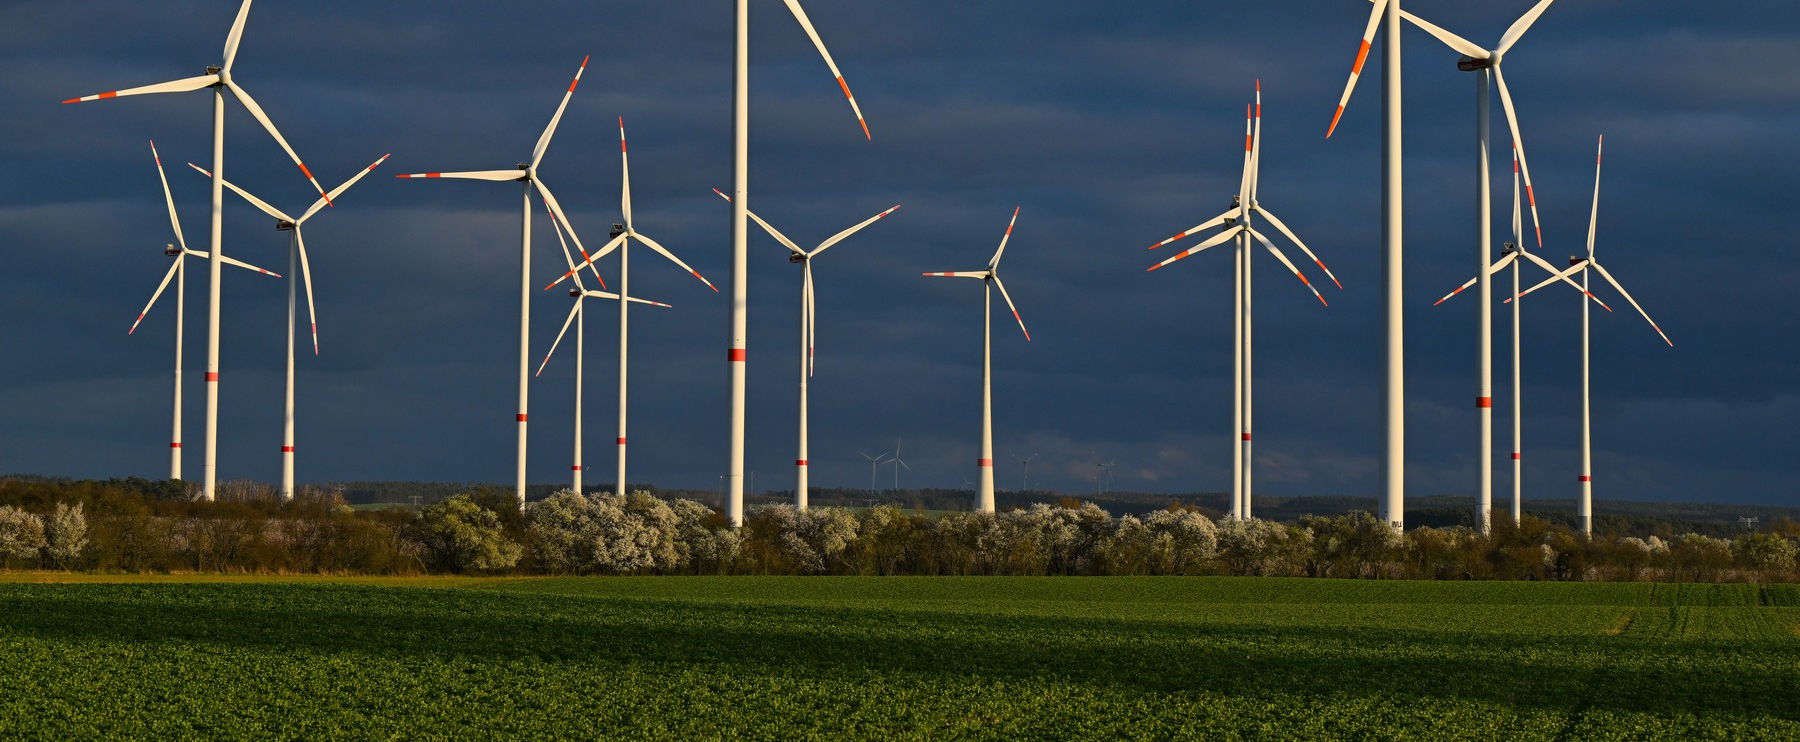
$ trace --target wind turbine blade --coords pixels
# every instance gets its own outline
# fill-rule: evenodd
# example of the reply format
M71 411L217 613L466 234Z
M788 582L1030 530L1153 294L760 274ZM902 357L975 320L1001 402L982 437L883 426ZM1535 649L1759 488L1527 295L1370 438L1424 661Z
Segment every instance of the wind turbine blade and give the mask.
M1520 171L1516 143L1512 149L1512 163L1513 191L1511 223L1514 244L1522 249L1523 245L1522 238L1522 217L1520 195Z
M655 240L644 235L633 232L629 235L638 240L689 273L718 294L719 290L709 280L682 261Z
M1248 229L1249 233L1267 249L1314 294L1323 305L1328 306L1327 302L1301 271L1265 236L1253 229Z
M591 56L585 56L566 92L549 123L534 146L531 166L534 170L541 161L551 141L570 99L578 84Z
M524 180L527 176L526 171L518 169L503 170L448 172L417 173L411 174L397 174L395 178L425 178L466 179L492 181L517 181Z
M626 135L621 116L619 116L619 127L621 150L622 178L621 199L621 210L623 215L625 227L627 232L633 231L633 227L628 157Z
M1250 194L1252 181L1254 145L1253 114L1253 104L1246 103L1246 112L1244 146L1244 152L1239 186L1237 192L1239 204L1251 204Z
M280 274L267 270L228 256L224 256L221 261L227 264L256 272L265 275L278 278L282 277ZM204 259L209 258L208 253L200 252L193 252L194 256Z
M1254 206L1257 200L1260 173L1261 101L1260 78L1255 83L1252 147L1249 157L1249 179L1248 202Z
M866 139L873 140L869 128L851 91L821 38L797 0L785 0L786 5L815 46L842 90L858 121L865 133Z
M329 206L332 201L310 170L288 143L261 107L249 93L234 81L229 81L227 85L252 116L260 123L282 149L294 162L320 195L324 197Z
M1516 258L1518 254L1516 251L1506 255L1490 264L1484 272L1490 276L1510 265ZM1456 295L1472 286L1477 282L1478 278L1471 278L1435 302L1433 306L1439 305Z
M793 241L753 212L747 210L748 216L760 226L767 233L795 254L803 256L807 255L806 251L802 250ZM728 202L732 200L730 196L714 188L713 191Z
M541 179L533 177L531 182L549 208L553 216L567 234L568 238L574 242L578 251L584 256L588 254L576 231L570 223L564 211L548 187ZM609 253L611 249L622 243L622 240L616 239L599 252L586 259L586 264L590 264Z
M1499 66L1494 66L1492 70L1514 145L1515 154L1518 159L1521 173L1537 239L1537 247L1542 250L1543 240L1527 158L1510 94L1503 75Z
M296 222L293 218L289 216L227 180L223 180L222 184L229 189L266 214L280 221L289 222ZM210 179L212 175L210 171L192 163L188 163L189 167Z
M632 303L644 304L661 308L672 308L672 305L666 303L634 297L629 297L627 300ZM607 298L617 300L619 295L606 292L588 290L584 294L591 297Z
M545 202L546 213L550 218L554 232L558 239L561 250L565 257L565 262L570 270L565 276L572 277L578 290L587 291L581 281L578 268L568 249L567 242L562 233L561 227L556 221L554 213L549 210L548 203ZM587 263L590 268L594 267L591 263ZM595 271L597 277L597 267Z
M627 238L627 234L621 234L610 241L597 253L588 257L581 263L575 265L567 272L551 283L545 286L544 291L552 288L563 281L572 277L582 267L592 266L595 262L620 246Z
M310 274L309 262L301 230L296 226L295 231L295 238L299 261L307 302L309 324L316 357L319 351L315 304Z
M902 206L897 204L866 220L840 232L823 242L810 253L815 256L875 222L894 212Z
M151 140L150 144L165 197L165 201L173 232L177 239L178 246L185 251L187 247L172 196L161 161L153 140Z
M1589 260L1594 259L1596 238L1598 199L1599 195L1604 138L1602 134L1597 142L1595 175L1586 246Z
M815 342L815 332L816 310L813 281L810 261L806 261L803 265L803 304L802 308L806 337L806 352L804 360L809 378L814 374L814 368L816 347Z
M1146 271L1154 271L1216 245L1220 244L1240 233L1244 228L1240 223L1226 230L1216 234L1197 245L1174 255L1157 264L1153 265Z
M1331 137L1340 120L1354 89L1368 55L1374 33L1387 6L1387 0L1374 0L1349 77L1326 135L1327 140Z
M227 73L231 70L238 52L252 0L244 0L229 32L223 50L223 57L222 68Z
M134 321L128 331L128 335L135 333L135 330L153 306L175 275L184 256L178 255L171 264L169 269L143 309Z
M1625 298L1628 302L1665 341L1672 348L1674 343L1668 337L1629 293L1602 265L1596 262L1590 261L1590 265L1594 268L1597 273Z
M1031 339L1030 333L1023 322L1019 312L1010 297L1005 287L1003 281L997 276L993 277L995 285L999 290L1029 343Z
M302 214L297 223L303 223L328 204L327 199L335 199L391 156L391 153L384 155L340 185L332 190L324 197L317 200Z
M213 74L209 74L166 82L115 91L110 91L66 100L62 103L83 102L127 96L146 94L186 92L211 86L219 82L219 77Z
M1019 210L1019 206L1015 206L1015 210L1004 234L995 253L991 259L989 265L990 270L995 269L1000 261L1014 227Z
M1453 50L1472 58L1483 60L1489 59L1492 55L1489 51L1468 40L1431 23L1407 11L1401 10L1402 18L1447 45Z
M552 346L534 375L540 375L562 340L573 321L582 308L583 298L576 298Z
M1234 207L1209 220L1189 229L1151 245L1147 249L1156 249L1185 238L1197 232L1223 225L1227 219L1238 219L1242 212L1241 207Z
M1266 219L1297 246L1309 258L1342 290L1342 284L1322 261L1277 217L1258 203L1255 207L1256 212Z
M1502 37L1498 47L1496 53L1503 56L1551 5L1554 0L1541 0L1511 25Z
M932 277L951 277L980 278L984 279L993 274L989 271L961 271L957 272L936 272L922 273L921 276Z

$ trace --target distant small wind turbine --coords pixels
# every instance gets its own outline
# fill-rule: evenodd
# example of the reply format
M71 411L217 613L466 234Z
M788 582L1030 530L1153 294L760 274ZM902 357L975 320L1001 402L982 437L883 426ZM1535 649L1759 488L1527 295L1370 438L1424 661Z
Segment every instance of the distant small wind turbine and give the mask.
M880 464L885 463L886 457L889 455L887 451L876 455L872 455L859 449L857 453L869 461L871 469L870 491L873 492L877 490L877 469Z
M309 263L302 232L303 224L387 159L390 155L384 155L333 190L319 198L298 218L290 216L228 181L220 180L223 185L266 214L276 220L275 230L289 232L288 247L289 258L284 385L284 412L281 451L282 470L279 494L284 501L294 498L295 434L295 352L297 316L296 308L297 282L304 280L311 336L316 356L319 352L316 313ZM210 179L213 174L190 162L191 168Z
M1038 457L1038 453L1034 452L1029 456L1014 455L1015 460L1021 465L1021 481L1020 490L1024 491L1029 489L1029 464Z
M169 479L182 479L182 389L183 343L185 320L185 258L191 256L209 260L210 254L187 248L170 190L153 140L150 145L161 183L172 230L177 243L166 246L164 253L173 258L169 269L148 302L132 324L127 333L132 335L172 280L176 281L174 353L172 432L169 446L171 458ZM271 276L281 277L274 273L225 256L223 262Z
M978 460L979 488L977 494L977 507L982 512L995 512L992 442L991 348L991 297L993 289L997 287L1029 343L1030 335L997 272L998 267L1017 219L1019 208L1015 207L1014 213L994 255L985 270L923 273L929 277L959 277L980 279L983 283L984 294L981 433L980 438L980 456Z
M885 462L893 465L893 488L896 492L900 490L900 471L903 466L908 472L912 471L909 465L900 457L901 443L900 439L897 439L895 448L889 459Z

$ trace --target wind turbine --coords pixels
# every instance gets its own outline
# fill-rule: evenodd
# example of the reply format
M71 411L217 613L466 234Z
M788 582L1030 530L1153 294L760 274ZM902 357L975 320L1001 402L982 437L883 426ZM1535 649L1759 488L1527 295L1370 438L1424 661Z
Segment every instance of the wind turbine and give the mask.
M167 245L163 253L173 258L170 267L148 302L132 324L128 334L132 335L172 280L176 282L174 351L175 361L173 381L172 431L170 443L170 479L182 479L182 391L183 339L185 323L185 257L192 256L204 259L211 257L207 253L191 250L187 247L160 158L153 141L150 145L161 183L172 230L178 243ZM280 275L231 258L223 258L226 263L276 277Z
M1476 273L1478 286L1477 383L1476 407L1479 417L1477 522L1481 534L1491 533L1493 475L1492 456L1492 299L1488 256L1491 243L1491 179L1489 171L1490 78L1497 86L1513 142L1514 156L1522 175L1539 248L1544 247L1528 165L1514 107L1500 66L1506 54L1554 0L1540 0L1506 30L1495 49L1486 49L1409 13L1402 13L1404 18L1464 56L1456 63L1459 70L1476 72L1477 115L1476 119L1478 224Z
M1397 532L1404 529L1404 492L1405 470L1404 406L1405 372L1404 365L1402 127L1403 94L1401 76L1400 0L1374 0L1349 77L1325 137L1329 140L1341 118L1367 58L1378 22L1386 33L1383 56L1382 173L1382 280L1384 325L1383 342L1384 387L1383 392L1385 440L1383 460L1384 490L1379 513Z
M805 510L808 504L809 479L808 426L808 382L814 370L814 344L816 317L811 260L822 252L898 209L901 205L897 204L828 238L810 251L799 248L797 244L754 213L747 212L751 218L769 234L789 250L789 262L802 264L798 409L798 442L797 447L795 504L798 509ZM716 193L729 202L731 197L715 189Z
M215 498L217 438L217 421L220 345L220 278L225 260L222 247L222 200L224 133L224 91L229 88L234 96L265 129L296 164L320 195L324 190L252 96L234 80L232 72L252 1L244 0L225 40L222 65L207 67L204 75L139 87L106 92L62 101L71 103L145 94L188 92L205 88L213 88L212 147L214 177L211 194L208 331L206 382L206 413L202 497L209 502Z
M1512 240L1503 246L1501 257L1485 268L1485 274L1489 276L1510 267L1512 296L1506 301L1512 305L1511 327L1512 341L1511 355L1512 475L1512 491L1511 514L1514 523L1518 522L1522 514L1522 393L1521 334L1519 270L1521 261L1534 263L1554 276L1559 272L1554 266L1524 248L1522 237L1522 216L1519 192L1520 173L1519 162L1515 151L1513 162ZM1477 283L1477 278L1471 278L1433 304L1439 305ZM1565 276L1563 281L1577 290L1584 289ZM1611 311L1605 304L1591 294L1583 291L1589 297Z
M1592 475L1590 357L1590 310L1587 302L1583 300L1582 304L1581 469L1578 478L1580 485L1579 521L1584 534L1592 535ZM1597 146L1595 183L1587 241L1587 257L1570 257L1570 267L1520 294L1524 296L1557 280L1578 272L1582 275L1582 289L1587 290L1590 282L1589 273L1593 271L1620 293L1670 347L1674 344L1626 290L1595 257L1595 245L1601 162L1603 150L1603 135Z
M884 452L877 455L871 455L858 449L857 453L869 461L871 468L871 482L870 491L874 492L877 488L876 475L877 477L877 468L880 464L885 462L888 452Z
M1310 281L1271 240L1253 227L1252 215L1261 215L1296 245L1341 288L1341 284L1318 257L1278 218L1261 205L1256 197L1260 164L1260 85L1258 81L1256 103L1247 108L1244 157L1239 189L1229 209L1210 220L1150 246L1155 249L1202 231L1224 226L1225 230L1148 268L1153 271L1235 238L1234 295L1236 300L1234 310L1234 472L1232 518L1251 518L1253 494L1252 438L1253 406L1253 238L1265 248L1326 306L1326 301Z
M718 288L655 240L635 231L632 215L627 141L621 115L618 120L620 136L622 169L621 208L624 224L616 224L612 239L596 254L589 256L583 251L584 262L575 263L571 260L569 271L545 288L551 288L568 278L575 277L582 266L594 269L595 262L617 248L620 258L620 294L629 298L629 249L631 241L635 239L683 269L718 294ZM626 483L628 399L628 346L629 332L628 309L631 302L621 300L619 307L618 387L617 460L615 494L623 498L626 493Z
M1113 472L1117 460L1116 456L1105 463L1100 463L1096 460L1097 471L1096 476L1098 495L1105 495L1113 483Z
M625 304L633 302L666 308L671 305L626 295L586 289L579 274L579 268L569 251L561 230L552 213L551 222L570 270L568 276L573 278L574 286L568 293L574 300L562 328L535 374L540 375L562 340L572 321L576 326L576 340L573 407L573 454L571 470L573 491L583 493L583 427L582 418L585 342L585 324L584 301L590 298L615 300ZM620 447L620 466L617 489L623 491L625 480L623 469L624 436L622 431L617 442ZM620 356L623 360L626 350L622 332ZM623 401L623 363L621 359L621 401ZM625 291L626 282L621 278L621 292ZM618 239L623 235L623 225L619 225L622 233L613 238Z
M1021 465L1021 483L1020 490L1025 491L1029 489L1029 464L1038 457L1038 453L1035 452L1029 456L1014 455L1015 460Z
M555 197L539 176L538 168L589 59L584 57L553 116L534 146L530 163L503 170L399 174L397 178L462 179L504 182L511 181L523 183L522 194L519 290L519 336L517 368L516 457L515 494L521 508L525 503L529 370L529 336L531 229L531 196L534 188L585 259L588 254Z
M748 226L749 66L749 0L734 0L733 111L732 258L732 303L728 355L730 392L728 433L727 518L734 527L743 524L744 439L746 412ZM867 139L873 138L850 90L818 33L797 0L783 0L791 13L813 43L842 90Z
M339 186L317 200L298 218L290 216L228 181L219 181L249 203L276 220L275 229L289 233L289 252L284 401L281 484L279 494L283 500L292 500L294 493L295 421L295 342L297 277L304 279L310 328L315 355L319 355L316 315L309 264L302 234L302 225L328 204L382 163L391 155L384 155ZM212 177L210 172L190 162L190 167L204 176Z
M892 454L885 463L893 464L893 470L894 482L893 487L894 491L899 491L900 487L900 471L903 466L908 472L912 471L909 465L904 462L900 455L901 445L901 440L897 438L895 447Z
M983 335L982 406L980 444L980 456L978 460L979 488L977 495L978 509L983 512L995 512L995 493L993 472L991 382L991 296L993 289L997 286L1029 343L1030 335L996 271L1013 230L1019 210L1017 206L996 251L984 270L923 273L929 277L959 277L980 279L983 283Z

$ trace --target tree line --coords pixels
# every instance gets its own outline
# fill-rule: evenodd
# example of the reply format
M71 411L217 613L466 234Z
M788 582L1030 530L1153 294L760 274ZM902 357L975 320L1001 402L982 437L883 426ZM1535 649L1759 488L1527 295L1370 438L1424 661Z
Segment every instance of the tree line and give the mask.
M857 509L819 506L802 512L782 503L755 507L735 530L707 503L637 491L630 494L557 492L519 509L510 490L478 487L417 510L351 508L337 491L309 489L285 503L254 487L222 488L232 499L196 502L181 484L138 479L94 482L0 479L0 567L129 572L211 572L389 574L1161 575L1259 575L1362 578L1571 580L1788 581L1800 579L1800 523L1783 520L1729 539L1697 533L1583 536L1563 524L1536 517L1498 518L1489 536L1461 526L1394 531L1368 513L1301 517L1292 521L1218 519L1201 508L1181 505L1115 517L1094 503L1067 499L990 513L927 513L886 505Z

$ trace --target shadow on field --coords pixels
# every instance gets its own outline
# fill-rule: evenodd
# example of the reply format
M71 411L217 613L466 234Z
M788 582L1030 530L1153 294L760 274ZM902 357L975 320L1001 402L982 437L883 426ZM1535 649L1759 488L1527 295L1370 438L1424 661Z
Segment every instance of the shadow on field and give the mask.
M1800 643L1652 640L1602 636L1532 638L1526 626L1511 634L1354 627L1208 625L1203 617L1187 623L1032 616L983 617L931 610L731 604L717 601L554 596L462 590L276 585L0 585L0 634L93 645L133 644L135 653L184 642L258 652L349 654L404 661L432 658L478 662L533 661L596 667L636 664L736 667L747 673L784 673L820 677L897 673L928 681L933 677L1074 683L1174 694L1201 692L1272 698L1293 694L1467 701L1566 710L1578 708L1657 714L1732 714L1799 719Z

